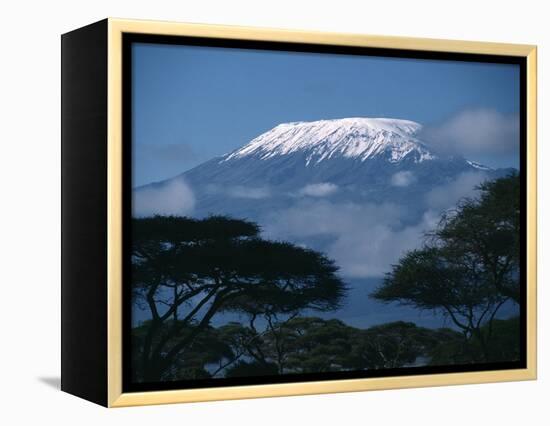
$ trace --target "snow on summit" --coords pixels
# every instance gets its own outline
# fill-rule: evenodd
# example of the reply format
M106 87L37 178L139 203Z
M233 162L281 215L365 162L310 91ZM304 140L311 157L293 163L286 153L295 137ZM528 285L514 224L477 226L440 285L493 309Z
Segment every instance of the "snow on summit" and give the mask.
M398 162L409 156L416 162L420 162L436 158L435 154L424 144L415 137L422 126L414 121L384 118L345 118L307 122L299 122L283 123L260 135L244 146L225 156L220 162L251 156L264 160L274 157L295 153L304 153L306 158L306 165L319 163L323 160L342 157L347 158L356 158L362 161L384 155L391 162Z

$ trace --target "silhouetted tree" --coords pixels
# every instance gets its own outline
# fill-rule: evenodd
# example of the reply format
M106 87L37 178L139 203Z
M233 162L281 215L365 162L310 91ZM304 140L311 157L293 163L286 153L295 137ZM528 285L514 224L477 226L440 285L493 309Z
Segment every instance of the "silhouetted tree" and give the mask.
M225 360L233 358L232 348L226 344L219 330L210 326L204 326L193 340L180 351L179 355L175 357L165 373L166 377L178 377L188 379L210 378L215 372L207 369L207 365L223 364ZM157 345L161 340L166 339L166 346L170 347L194 331L194 326L187 324L174 324L171 318L156 329L156 333L153 337L153 345ZM151 329L151 320L147 320L133 329L132 343L133 363L138 366L142 359L140 359L143 344ZM174 330L179 331L174 334Z
M188 218L156 216L152 218L134 219L132 223L132 286L134 303L148 310L151 318L142 326L134 371L136 380L151 381L176 379L181 377L174 366L185 361L188 352L208 328L214 315L223 312L235 312L248 313L252 319L263 313L271 317L294 316L302 309L329 310L338 307L345 290L344 285L336 275L337 269L333 262L319 253L283 242L269 241L259 238L259 227L252 222L216 216L201 220Z
M359 330L355 339L352 351L349 355L352 365L362 368L373 369L388 369L401 367L407 365L412 365L421 357L423 363L428 362L431 354L435 347L448 340L446 333L457 334L447 329L433 330L417 326L410 322L398 321L371 327L365 330Z
M519 280L520 234L520 205L521 201L520 186L520 180L518 174L513 174L506 177L483 183L479 187L480 195L478 199L466 199L461 202L456 210L446 213L443 217L440 227L434 234L436 242L442 242L448 250L453 250L460 258L474 257L478 266L478 274L482 275L487 284L493 287L502 295L518 303L520 298Z
M485 324L482 328L482 334L488 334L491 327L490 354L490 361L495 362L506 362L515 361L520 359L520 324L519 317L514 317L505 320L494 319L491 324ZM474 339L465 340L460 334L455 333L446 336L444 343L434 346L430 352L430 365L442 365L465 364L471 363L474 360L483 359L483 354L482 349L478 340Z
M226 340L233 348L233 352L240 355L237 363L229 367L226 373L226 377L232 377L254 375L271 375L278 374L340 371L347 368L348 358L352 349L353 341L357 329L351 327L336 319L329 320L313 317L294 317L274 325L267 324L263 330L259 332L256 328L239 324L233 324L230 330L232 334L230 340Z
M463 200L455 210L444 215L439 227L433 232L423 249L410 251L395 265L382 284L371 296L377 299L389 302L395 301L421 309L439 310L446 314L464 334L466 340L475 339L480 348L480 359L487 362L493 358L490 345L493 321L501 306L509 299L519 301L519 178L516 174L480 185L480 198Z
M432 330L416 326L411 323L397 322L376 326L362 330L348 325L337 319L326 320L314 317L296 317L281 324L276 334L269 328L258 334L247 326L234 323L220 333L229 332L230 337L223 339L232 349L232 354L238 354L234 363L230 363L225 374L228 377L283 374L396 368L415 363L418 359L427 364L436 347L456 338L457 333L448 329Z

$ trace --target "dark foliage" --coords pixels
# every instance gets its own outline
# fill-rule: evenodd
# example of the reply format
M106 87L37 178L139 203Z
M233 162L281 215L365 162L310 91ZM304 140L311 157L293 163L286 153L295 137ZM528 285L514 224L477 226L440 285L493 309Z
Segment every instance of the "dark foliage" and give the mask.
M336 274L337 269L331 260L319 253L283 242L268 241L260 238L258 226L251 222L216 216L201 220L188 218L156 216L152 218L134 219L132 233L132 286L134 303L150 311L151 320L141 326L142 337L135 337L134 351L141 355L134 362L134 375L136 380L151 381L179 379L181 370L174 367L183 356L203 339L215 314L222 312L237 312L251 316L251 325L260 316L267 316L271 322L281 321L281 317L296 316L300 310L309 309L323 311L337 308L346 289Z
M403 256L371 297L387 302L398 302L424 310L437 310L448 316L454 328L430 329L399 321L359 330L335 319L328 320L310 316L312 311L326 312L340 308L347 289L337 275L338 267L323 254L285 242L262 240L256 223L219 216L200 219L161 216L132 220L132 285L133 303L148 312L150 318L132 329L133 379L137 381L158 381L223 377L261 376L394 368L418 365L446 365L519 360L519 319L499 320L497 314L504 303L519 303L520 183L516 174L479 186L479 198L462 200L455 210L445 213L438 227L428 237L424 246ZM219 314L240 316L240 322L230 322L217 328L212 325L214 317Z
M235 363L227 365L226 377L273 374L291 374L321 372L396 368L414 364L419 361L426 364L438 347L461 338L461 334L449 329L430 330L426 328L418 327L414 323L397 322L361 329L349 326L338 320L326 320L314 317L297 317L279 325L279 327L258 333L243 325L235 323L219 329L221 333L227 335L225 340L232 349Z
M490 361L499 357L493 342L493 326L497 312L507 300L519 302L519 178L516 174L480 185L480 198L463 200L455 210L444 215L438 228L431 235L424 248L407 253L387 276L382 285L371 296L377 299L388 302L396 301L422 309L443 311L464 334L466 346L479 345L479 351L467 351L472 361Z

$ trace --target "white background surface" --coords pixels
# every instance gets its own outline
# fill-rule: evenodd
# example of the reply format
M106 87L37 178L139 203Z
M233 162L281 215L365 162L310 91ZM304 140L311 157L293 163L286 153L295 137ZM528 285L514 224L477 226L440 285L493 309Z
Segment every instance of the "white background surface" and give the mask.
M23 1L1 1L0 102L1 107L0 172L1 275L0 315L0 423L4 425L34 424L127 425L201 424L246 425L364 424L405 425L550 425L548 356L549 293L544 283L548 280L547 256L549 197L544 184L550 179L550 154L546 144L546 134L550 92L545 76L550 72L547 50L550 46L548 15L544 1L436 1L402 0L308 2L296 0L243 1L239 0L154 1ZM60 34L108 16L379 34L539 44L539 291L539 381L533 382L481 385L208 403L107 410L58 391L60 346L60 51Z

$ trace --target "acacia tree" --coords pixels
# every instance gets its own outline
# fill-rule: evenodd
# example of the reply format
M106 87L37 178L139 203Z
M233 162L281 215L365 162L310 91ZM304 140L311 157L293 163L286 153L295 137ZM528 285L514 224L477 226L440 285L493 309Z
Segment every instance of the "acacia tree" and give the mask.
M520 297L519 276L520 248L520 206L521 200L519 176L514 173L506 177L483 183L479 187L480 195L478 199L466 199L461 202L456 210L446 213L443 217L439 228L434 232L435 240L443 242L446 248L453 251L460 257L475 257L480 265L480 271L488 285L493 287L499 293L519 304Z
M337 307L345 291L344 285L336 275L337 267L322 254L283 242L269 241L259 238L259 227L251 222L216 216L201 220L188 218L156 216L152 218L134 219L132 233L132 287L135 304L149 311L150 319L140 332L139 346L133 345L137 354L134 371L136 380L154 381L178 378L179 364L185 363L185 356L209 326L216 313L233 312L247 313L254 317L269 310L269 315L294 315L302 309L331 310Z
M494 318L501 307L507 300L519 301L519 177L515 174L492 182L484 183L479 187L480 195L478 199L467 199L461 202L455 210L444 215L438 228L433 232L423 248L409 252L395 265L382 284L371 296L382 301L391 302L395 301L422 309L442 311L464 334L466 340L475 339L480 347L483 361L489 361L492 357L490 343Z
M424 358L423 362L427 362L435 348L450 341L457 333L447 329L439 329L433 330L417 326L410 322L397 321L371 327L357 332L352 350L349 356L351 364L359 368L376 369L391 369L414 364L419 359Z
M244 356L227 370L226 375L230 377L252 375L267 375L291 373L301 373L331 371L337 371L345 369L344 364L351 349L353 334L355 329L338 320L325 320L313 317L295 317L280 323L275 327L268 324L263 332L238 324L234 324L229 341L235 353Z
M192 341L181 350L178 357L174 358L164 373L165 378L199 379L211 377L213 372L207 369L207 365L223 364L228 360L234 359L234 355L231 348L222 337L219 330L211 326L204 326ZM189 334L194 329L192 325L182 323L174 325L172 320L168 320L156 329L156 333L153 339L153 346L157 345L161 340L166 339L165 347L170 347ZM141 359L144 340L151 331L151 320L147 320L138 326L134 327L132 333L132 346L133 364L140 368ZM167 338L169 333L172 338Z
M456 339L457 333L447 329L432 330L416 326L414 323L396 322L361 329L350 326L337 319L325 319L313 317L297 317L281 324L275 335L269 327L259 334L244 325L237 323L226 325L219 330L223 339L232 349L233 359L225 372L226 377L261 375L316 373L321 372L398 368L416 362L419 358L427 363L436 347Z

